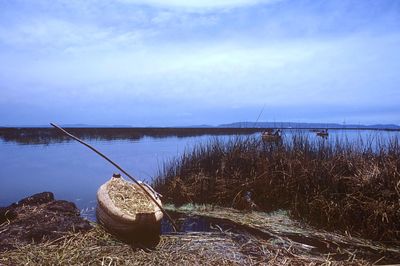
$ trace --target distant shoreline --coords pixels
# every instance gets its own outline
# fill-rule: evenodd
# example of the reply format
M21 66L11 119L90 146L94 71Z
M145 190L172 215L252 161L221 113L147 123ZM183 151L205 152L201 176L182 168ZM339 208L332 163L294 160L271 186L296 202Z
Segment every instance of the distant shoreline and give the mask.
M280 129L286 131L295 131L300 130L314 133L322 129L327 129L333 131L346 130L368 131L366 130L375 131L399 132L400 128L390 128L340 127L299 127L295 128L291 127L190 127L186 128L180 127L132 127L128 128L106 127L101 127L97 128L93 127L63 127L68 131L81 139L112 140L138 140L147 137L157 138L174 137L180 138L189 137L196 137L208 135L214 136L233 135L248 135L260 133L269 128ZM7 142L13 142L23 144L45 144L65 142L71 140L69 138L53 128L47 127L2 127L0 130L0 140Z

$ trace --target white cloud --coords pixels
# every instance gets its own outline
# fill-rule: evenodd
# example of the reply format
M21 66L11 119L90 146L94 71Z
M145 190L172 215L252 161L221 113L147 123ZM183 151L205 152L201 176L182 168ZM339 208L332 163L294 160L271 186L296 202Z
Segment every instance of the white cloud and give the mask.
M80 54L89 52L102 52L132 49L143 44L146 39L151 37L157 35L157 32L151 29L138 29L122 30L112 27L108 27L91 24L77 24L70 21L54 18L42 18L29 20L13 25L12 27L0 26L0 44L4 44L14 50L26 52L32 56L50 56L56 54L58 56Z
M11 82L21 90L34 90L38 87L44 88L39 93L66 100L87 99L95 99L98 103L114 99L118 94L126 99L146 101L152 99L173 103L177 101L215 107L241 107L267 104L271 106L342 104L376 105L385 102L390 105L400 99L394 85L400 81L394 74L396 69L400 68L400 59L398 55L392 55L393 62L386 62L387 54L383 48L391 51L400 44L400 36L374 38L372 37L361 36L352 38L335 40L306 40L273 44L262 43L256 46L247 46L229 42L212 44L196 43L186 43L127 49L122 51L117 46L105 52L101 49L83 50L68 55L45 58L27 63L25 58L18 60L14 57L14 62L0 68L4 76L3 83ZM22 94L17 91L12 91L16 98ZM12 70L9 65L19 65ZM36 101L42 101L41 97L36 97ZM74 94L74 89L80 92ZM379 89L384 85L384 90Z
M375 106L393 105L400 100L400 95L395 85L400 83L397 71L400 67L400 56L397 51L400 44L399 28L389 27L379 19L364 19L360 25L357 18L367 18L364 13L355 18L346 14L334 20L328 12L316 11L313 3L310 10L298 10L288 1L276 7L256 6L275 2L262 0L204 1L121 0L117 2L102 0L83 1L72 0L55 1L41 0L41 6L37 8L37 2L23 1L25 9L16 6L12 13L0 10L0 57L4 63L0 65L1 94L0 103L35 103L39 106L48 103L75 104L94 109L102 108L108 102L143 103L159 103L175 105L186 103L190 114L197 105L207 109L232 108L244 108L266 104L273 107L292 106L338 105ZM26 10L22 15L18 15L20 10ZM383 12L378 18L387 16Z

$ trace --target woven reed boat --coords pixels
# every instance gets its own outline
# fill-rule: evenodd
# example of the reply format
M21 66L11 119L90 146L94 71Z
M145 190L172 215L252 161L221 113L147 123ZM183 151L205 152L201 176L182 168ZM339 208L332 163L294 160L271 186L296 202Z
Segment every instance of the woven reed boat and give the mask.
M321 130L323 131L319 131L315 134L318 136L323 137L328 137L329 133L328 134L327 130Z
M123 239L130 240L140 240L160 235L161 227L161 221L163 214L161 210L143 191L137 184L126 181L118 174L114 174L112 178L100 187L97 193L97 199L98 203L96 211L97 219L99 223L112 233ZM161 201L155 191L148 185L142 183L142 185L151 196L161 205Z
M265 142L280 142L282 138L281 139L281 135L277 134L273 134L268 132L264 132L263 134L262 132L262 140Z

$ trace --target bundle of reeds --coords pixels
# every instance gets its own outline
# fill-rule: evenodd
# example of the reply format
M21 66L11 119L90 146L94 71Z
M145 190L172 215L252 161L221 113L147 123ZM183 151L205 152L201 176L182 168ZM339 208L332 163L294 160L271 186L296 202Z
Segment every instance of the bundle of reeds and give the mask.
M149 213L154 212L155 206L151 199L139 188L132 183L125 180L121 178L113 178L107 183L108 193L110 198L116 207L122 211L130 215L134 216L138 213Z

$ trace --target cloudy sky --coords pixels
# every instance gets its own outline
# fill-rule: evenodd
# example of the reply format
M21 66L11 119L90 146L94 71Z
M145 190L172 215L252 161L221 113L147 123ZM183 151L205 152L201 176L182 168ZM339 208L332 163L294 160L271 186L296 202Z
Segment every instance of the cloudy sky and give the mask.
M79 123L101 125L168 126L209 124L213 125L238 121L255 121L263 109L260 121L328 122L373 124L378 123L400 123L400 0L165 0L0 0L0 125L45 125L52 121L63 124Z

